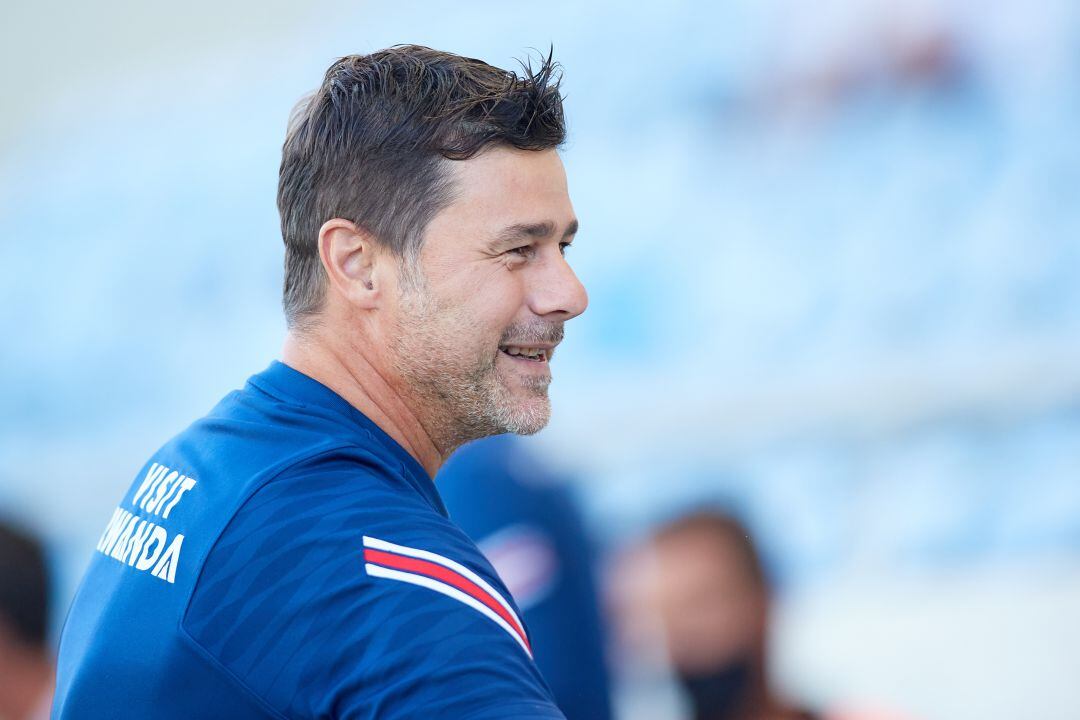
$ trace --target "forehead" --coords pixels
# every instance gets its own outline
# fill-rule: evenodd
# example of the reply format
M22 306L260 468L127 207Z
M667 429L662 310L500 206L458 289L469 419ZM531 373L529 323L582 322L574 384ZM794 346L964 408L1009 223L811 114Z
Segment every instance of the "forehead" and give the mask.
M569 197L563 162L555 150L529 151L503 147L492 147L472 158L462 161L448 161L454 200L433 218L427 229L425 247L432 244L438 246L440 238L453 237L459 245L462 240L487 241L502 228L518 224L551 223L560 234L575 219Z
M719 534L698 529L685 529L655 542L655 549L668 584L749 586L756 584L751 575L746 559L732 541Z

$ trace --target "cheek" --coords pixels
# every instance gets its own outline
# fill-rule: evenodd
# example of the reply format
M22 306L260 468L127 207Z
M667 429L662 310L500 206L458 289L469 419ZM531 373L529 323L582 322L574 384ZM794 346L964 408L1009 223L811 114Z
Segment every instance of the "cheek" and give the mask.
M444 357L458 357L462 362L491 361L497 356L499 343L508 325L506 317L498 312L498 307L490 299L476 295L440 304L429 318L431 334L437 337L431 344L439 346Z
M496 342L501 338L506 329L512 325L524 305L523 285L516 273L510 273L504 268L499 268L499 272L493 272L481 282L475 283L461 300L466 316L473 327L469 331L478 335L493 336Z

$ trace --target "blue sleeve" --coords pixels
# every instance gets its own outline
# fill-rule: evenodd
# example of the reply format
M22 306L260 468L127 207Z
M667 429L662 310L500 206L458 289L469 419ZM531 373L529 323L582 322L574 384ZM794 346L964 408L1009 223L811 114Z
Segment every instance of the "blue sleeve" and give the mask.
M535 461L516 438L504 436L480 440L463 447L449 459L436 481L453 520L479 544L518 601L535 636L535 660L567 720L603 720L612 717L602 622L593 571L593 551L582 521L567 484Z
M285 717L362 719L447 718L485 720L489 718L562 718L536 668L510 596L469 539L400 480L353 457L337 455L272 481L253 495L236 514L207 557L183 621L183 630L219 667Z

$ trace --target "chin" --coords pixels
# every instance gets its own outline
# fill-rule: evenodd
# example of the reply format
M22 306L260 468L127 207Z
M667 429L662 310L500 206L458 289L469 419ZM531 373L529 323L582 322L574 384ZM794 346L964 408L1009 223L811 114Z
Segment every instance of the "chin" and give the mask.
M542 398L534 398L518 403L512 408L505 408L500 413L504 432L520 435L533 435L546 427L550 419L551 411L550 402L546 396Z

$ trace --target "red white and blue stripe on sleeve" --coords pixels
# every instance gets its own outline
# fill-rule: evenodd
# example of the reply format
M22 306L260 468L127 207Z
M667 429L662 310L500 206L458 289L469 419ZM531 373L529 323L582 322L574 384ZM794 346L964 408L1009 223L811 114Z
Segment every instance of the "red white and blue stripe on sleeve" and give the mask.
M532 650L524 627L510 603L490 584L477 574L459 563L444 556L426 550L404 546L369 536L363 536L365 570L370 576L403 582L427 588L459 601L484 615L512 636L527 654L532 658Z

